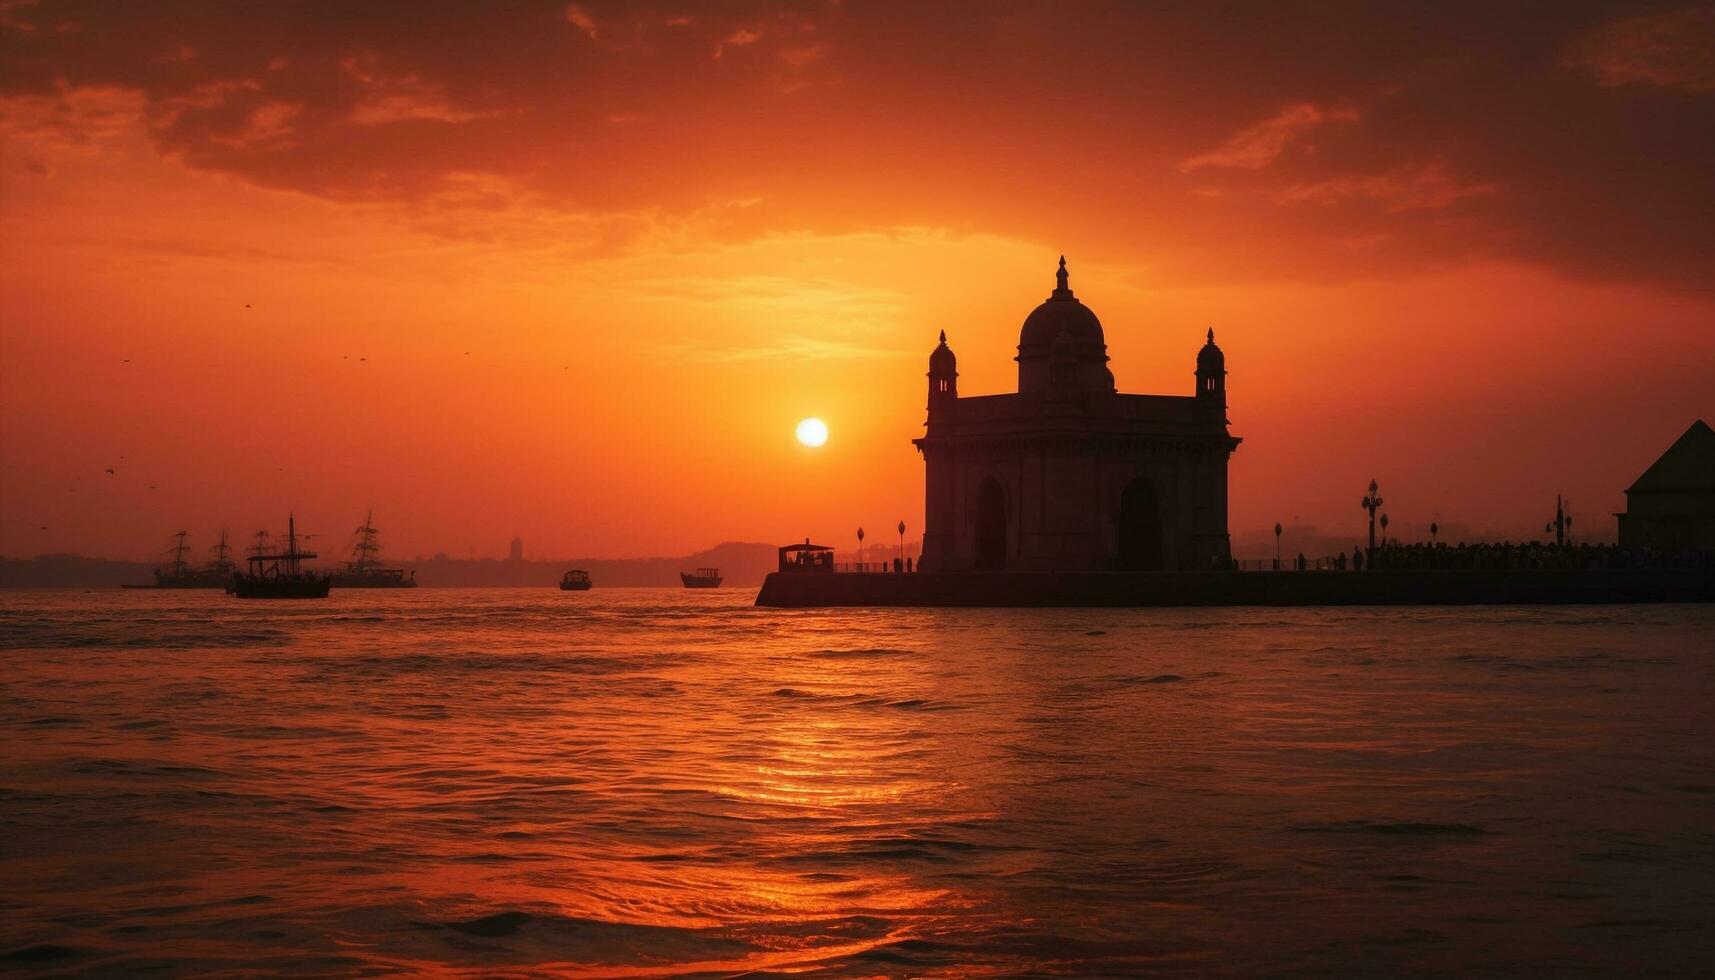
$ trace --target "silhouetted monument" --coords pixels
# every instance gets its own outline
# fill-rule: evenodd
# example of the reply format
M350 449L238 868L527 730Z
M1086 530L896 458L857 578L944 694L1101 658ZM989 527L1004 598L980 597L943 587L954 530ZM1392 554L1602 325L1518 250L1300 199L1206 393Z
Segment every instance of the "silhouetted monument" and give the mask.
M1182 396L1117 393L1100 321L1071 291L1063 256L1052 295L1025 318L1018 347L1017 393L960 397L955 358L944 333L930 358L926 435L914 441L926 463L926 526L921 567L926 571L995 570L1059 571L1204 570L1229 563L1227 464L1240 440L1227 433L1224 357L1211 331L1196 359L1194 394Z
M1618 546L1629 549L1644 549L1661 552L1715 552L1715 430L1699 419L1626 490L1627 510L1618 514Z

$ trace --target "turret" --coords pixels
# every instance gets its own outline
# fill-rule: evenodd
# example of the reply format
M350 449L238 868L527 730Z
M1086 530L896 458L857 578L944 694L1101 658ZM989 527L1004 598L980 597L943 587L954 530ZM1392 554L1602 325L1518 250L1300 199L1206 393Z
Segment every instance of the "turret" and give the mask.
M940 334L938 345L930 355L928 377L929 381L928 410L932 417L941 409L950 405L958 399L956 358L946 341L944 329Z
M1208 331L1206 343L1200 350L1197 357L1195 394L1201 408L1211 415L1218 415L1221 421L1225 422L1226 401L1224 355L1214 341L1212 328Z

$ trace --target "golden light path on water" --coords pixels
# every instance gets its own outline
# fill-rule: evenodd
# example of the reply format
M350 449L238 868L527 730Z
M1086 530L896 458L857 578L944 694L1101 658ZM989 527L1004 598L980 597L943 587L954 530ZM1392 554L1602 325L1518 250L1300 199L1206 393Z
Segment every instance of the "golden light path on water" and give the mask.
M1375 975L1680 970L1705 961L1715 847L1706 830L1715 748L1707 730L1714 610L1693 607L1395 610L758 611L751 591L613 590L525 590L344 591L321 603L245 604L216 593L0 592L0 810L9 838L0 860L0 956L64 970L556 972L587 976L785 975L882 976L1348 973Z

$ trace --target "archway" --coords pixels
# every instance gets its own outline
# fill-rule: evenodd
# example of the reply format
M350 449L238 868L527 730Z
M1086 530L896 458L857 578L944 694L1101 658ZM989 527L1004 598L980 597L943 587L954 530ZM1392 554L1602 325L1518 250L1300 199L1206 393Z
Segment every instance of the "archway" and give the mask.
M1161 513L1158 498L1152 483L1143 477L1132 481L1123 491L1120 502L1119 527L1119 562L1121 570L1134 571L1155 571L1164 569Z
M1006 564L1008 518L1005 493L998 480L991 477L982 486L978 494L976 530L976 565L978 569L991 570L1003 569Z

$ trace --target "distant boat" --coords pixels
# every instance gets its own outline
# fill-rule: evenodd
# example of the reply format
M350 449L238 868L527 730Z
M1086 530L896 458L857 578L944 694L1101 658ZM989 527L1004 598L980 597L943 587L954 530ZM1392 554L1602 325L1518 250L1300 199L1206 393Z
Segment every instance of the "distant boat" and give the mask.
M560 589L566 591L586 591L592 587L592 581L587 571L579 569L574 569L566 572L559 584Z
M248 572L235 574L233 579L234 593L238 598L325 598L329 593L332 574L302 570L300 562L318 557L315 553L298 550L294 516L289 516L287 546L284 552L269 554L259 547L248 558Z
M699 568L693 573L680 572L680 577L685 588L718 588L723 581L718 568Z
M357 558L344 564L342 569L333 573L332 585L341 588L413 588L417 586L412 570L408 575L405 569L385 567L377 557L381 547L376 541L377 529L373 527L373 511L366 515L365 524L354 531L360 537L353 547Z
M153 573L156 580L154 584L122 584L123 589L230 589L236 565L227 557L230 550L227 541L227 533L223 528L219 543L209 550L216 552L216 559L202 568L194 568L184 559L189 550L187 542L188 531L176 532L176 542L169 550L175 557L169 565L156 568Z

